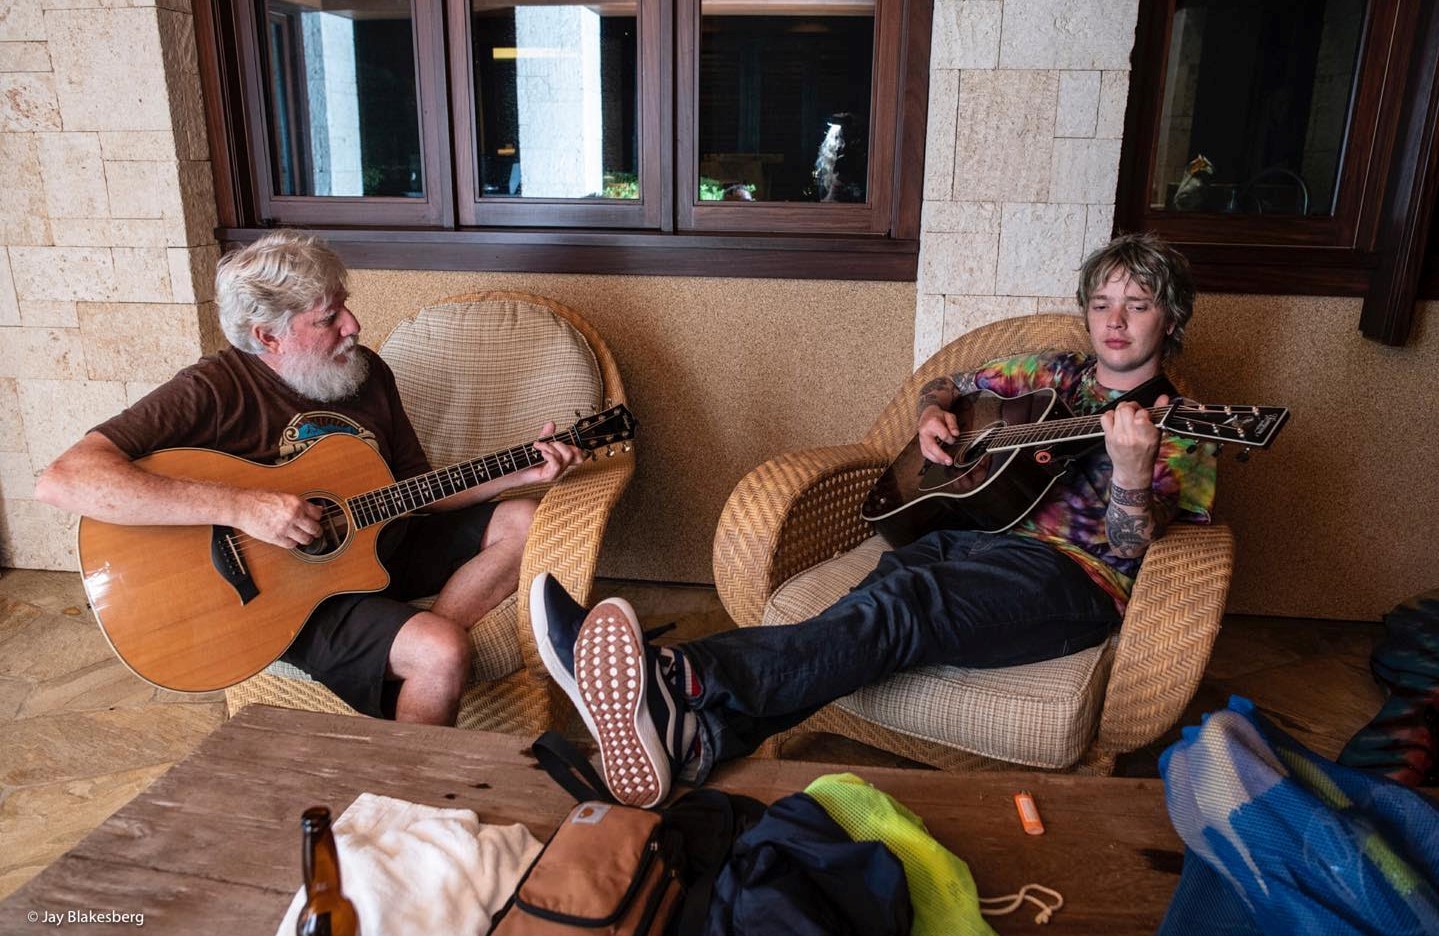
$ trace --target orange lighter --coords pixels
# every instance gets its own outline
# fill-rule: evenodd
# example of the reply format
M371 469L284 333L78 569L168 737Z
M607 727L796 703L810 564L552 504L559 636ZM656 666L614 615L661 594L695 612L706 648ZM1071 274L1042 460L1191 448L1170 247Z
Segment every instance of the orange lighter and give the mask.
M1031 835L1041 835L1045 831L1035 802L1031 794L1027 791L1020 791L1013 796L1021 822L1025 832Z

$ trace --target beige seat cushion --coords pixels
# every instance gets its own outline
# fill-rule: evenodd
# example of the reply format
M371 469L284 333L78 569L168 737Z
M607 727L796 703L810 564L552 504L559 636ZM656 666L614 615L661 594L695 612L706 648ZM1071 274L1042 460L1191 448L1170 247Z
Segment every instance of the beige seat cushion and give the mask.
M432 306L396 326L379 352L394 371L400 395L428 457L437 469L536 439L541 426L552 419L562 432L574 422L576 410L588 416L602 404L602 380L596 359L586 340L570 323L544 306L510 298Z
M924 667L904 671L837 701L836 705L856 715L899 732L999 760L1043 768L1067 768L1079 759L1095 733L1113 653L1113 640L1102 645L1058 660L999 669L980 669L944 666ZM877 535L854 549L791 578L772 595L762 617L765 626L793 623L811 617L833 604L875 567L886 546Z

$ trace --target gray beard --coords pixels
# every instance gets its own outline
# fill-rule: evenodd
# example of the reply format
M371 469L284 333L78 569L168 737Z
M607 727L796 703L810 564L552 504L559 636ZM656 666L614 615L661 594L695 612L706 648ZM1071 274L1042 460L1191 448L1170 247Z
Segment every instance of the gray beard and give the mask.
M336 363L330 355L283 358L279 375L283 382L301 396L320 402L334 402L353 396L368 377L368 358L353 346L350 359L345 364Z

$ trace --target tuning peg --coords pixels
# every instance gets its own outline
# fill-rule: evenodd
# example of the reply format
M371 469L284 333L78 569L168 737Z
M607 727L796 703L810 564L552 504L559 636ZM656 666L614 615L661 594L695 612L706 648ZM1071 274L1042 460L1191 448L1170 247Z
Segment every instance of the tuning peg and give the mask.
M613 446L609 445L610 446L606 446L605 453L606 457L612 457L615 453Z
M1242 463L1248 462L1250 457L1251 450L1249 448L1245 448L1236 454L1236 461Z
M622 444L622 451L629 452L633 450L633 446L631 442L627 441Z
M580 419L584 418L584 414L582 413L580 409L576 409L573 411L576 419Z

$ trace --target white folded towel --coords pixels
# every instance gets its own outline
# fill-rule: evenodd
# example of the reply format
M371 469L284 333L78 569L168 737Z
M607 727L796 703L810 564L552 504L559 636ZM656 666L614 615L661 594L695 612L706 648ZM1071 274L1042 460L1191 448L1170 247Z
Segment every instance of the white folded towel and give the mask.
M335 822L333 828L338 849L343 893L356 907L363 936L424 936L430 934L481 936L489 931L491 918L503 905L543 846L521 823L507 826L480 824L474 811L433 807L363 792ZM300 887L275 936L293 936L306 891Z

